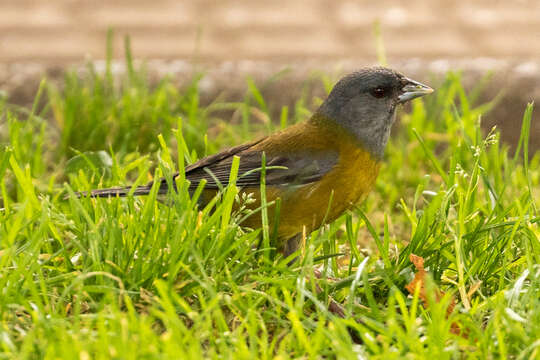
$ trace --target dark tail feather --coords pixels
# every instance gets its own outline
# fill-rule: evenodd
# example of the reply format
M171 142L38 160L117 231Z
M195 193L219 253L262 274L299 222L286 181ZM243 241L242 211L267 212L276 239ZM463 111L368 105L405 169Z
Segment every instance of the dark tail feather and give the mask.
M117 188L112 188L93 190L89 192L76 192L75 195L80 198L89 196L94 198L119 197L124 197L128 195L132 188L133 187L115 187ZM151 186L145 185L147 186L140 186L136 188L133 192L133 196L146 195L151 191Z

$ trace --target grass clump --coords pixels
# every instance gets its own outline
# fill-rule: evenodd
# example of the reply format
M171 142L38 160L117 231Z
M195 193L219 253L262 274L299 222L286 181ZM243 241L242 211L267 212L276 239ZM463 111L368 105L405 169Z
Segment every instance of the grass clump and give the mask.
M166 79L150 88L143 71L128 63L126 76L116 80L109 69L101 75L90 66L85 76L69 73L59 89L43 81L33 108L23 111L0 101L0 192L0 282L1 356L7 358L189 358L212 357L237 358L307 357L312 358L463 358L535 358L539 355L540 313L540 237L538 208L540 175L540 154L528 155L532 104L524 111L521 140L515 152L500 142L496 129L484 135L479 119L492 105L470 102L457 73L450 73L434 95L413 103L411 112L400 116L401 121L392 138L376 189L363 205L310 236L302 262L292 267L259 247L259 232L241 228L238 223L246 211L233 212L233 202L240 201L236 187L230 186L206 208L197 208L198 191L190 198L183 180L168 206L156 200L156 190L145 198L61 200L64 193L96 187L145 183L152 178L170 175L199 157L280 127L272 123L254 127L250 120L253 108L269 116L268 104L252 81L244 104L216 103L204 108L199 103L198 76L187 90L180 91ZM418 292L410 296L404 288L416 272L409 259L410 253L423 257L429 274L426 285L432 301L422 302ZM313 110L300 98L292 115L284 108L279 122L286 124ZM238 125L216 117L214 110L237 109L244 115ZM328 295L344 305L348 317L340 319L328 311ZM222 130L216 139L208 139L204 134L217 125ZM324 279L313 279L312 266L320 266ZM435 301L436 289L447 294Z

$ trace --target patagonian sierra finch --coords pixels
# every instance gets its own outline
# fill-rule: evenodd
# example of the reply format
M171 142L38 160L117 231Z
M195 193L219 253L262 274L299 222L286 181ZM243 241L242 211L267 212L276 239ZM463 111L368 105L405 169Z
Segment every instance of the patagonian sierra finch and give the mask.
M303 233L308 234L322 225L333 221L351 207L364 199L374 185L394 120L397 105L433 92L431 88L388 68L375 67L362 69L343 77L334 87L326 99L308 121L297 124L263 138L231 148L204 158L185 168L185 178L190 181L189 189L195 189L204 178L205 182L203 199L211 199L218 191L220 187L228 185L233 156L239 156L240 162L236 184L242 193L252 193L255 200L250 206L255 209L260 207L261 162L264 153L266 170L266 196L268 203L280 199L280 211L277 217L270 208L268 212L270 229L277 229L278 249L287 257L299 248ZM123 187L81 192L77 196L106 197L126 196L132 187ZM241 225L256 229L261 227L261 216L256 212ZM144 195L149 193L154 182L133 190L133 195ZM164 179L159 179L159 194L168 193L168 185Z

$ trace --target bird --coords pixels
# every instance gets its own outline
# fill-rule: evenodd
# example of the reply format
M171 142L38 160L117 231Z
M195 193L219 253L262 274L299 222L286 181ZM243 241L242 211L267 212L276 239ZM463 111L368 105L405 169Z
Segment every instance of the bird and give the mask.
M269 229L275 229L274 237L277 241L277 249L287 258L299 250L306 235L337 218L363 200L372 189L377 178L396 113L398 105L433 92L432 88L387 67L370 67L360 69L345 76L338 81L320 106L307 121L301 122L269 135L206 157L186 167L183 178L189 181L189 188L192 192L205 180L203 195L199 201L204 205L229 183L229 178L234 157L240 157L236 184L241 194L250 194L254 200L249 208L256 209L261 207L261 176L264 157L266 196L267 204L281 203L279 214L270 208L267 212ZM129 186L95 190L75 193L79 197L115 197L148 195L154 185L154 181L134 189ZM262 228L260 212L255 212L239 225L254 229ZM158 179L158 194L166 194L170 191L166 179ZM178 172L174 177L173 187L179 176Z

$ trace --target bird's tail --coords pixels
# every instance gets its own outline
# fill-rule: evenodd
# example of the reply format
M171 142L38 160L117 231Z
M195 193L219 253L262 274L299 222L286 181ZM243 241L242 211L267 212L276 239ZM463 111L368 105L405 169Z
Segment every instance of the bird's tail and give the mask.
M129 186L127 187L119 187L103 189L93 190L89 192L85 191L81 192L76 192L75 195L80 198L89 196L94 198L119 197L124 197L128 195L133 188ZM149 194L152 187L153 186L146 185L142 186L138 186L133 192L133 196L145 195Z

